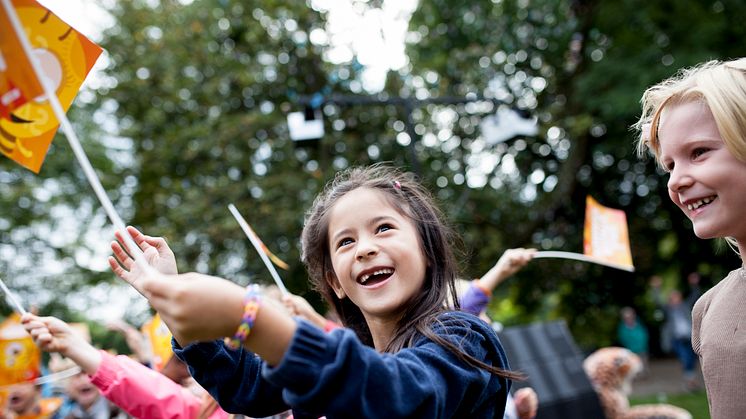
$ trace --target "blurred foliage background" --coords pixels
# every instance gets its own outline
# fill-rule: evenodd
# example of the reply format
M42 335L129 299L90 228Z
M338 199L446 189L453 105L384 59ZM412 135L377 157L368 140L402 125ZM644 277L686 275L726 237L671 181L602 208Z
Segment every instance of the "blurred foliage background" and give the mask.
M564 318L583 349L613 344L620 306L633 305L652 326L656 323L647 290L650 275L664 275L667 288L685 288L687 272L700 271L708 288L740 263L724 242L696 240L688 221L668 200L665 177L650 159L637 159L631 127L639 113L639 99L645 88L684 67L709 59L729 59L743 54L742 41L746 36L746 3L739 0L700 0L603 2L599 0L504 0L482 1L419 0L408 21L405 65L388 72L382 90L369 91L364 82L366 67L353 52L346 60L330 59L336 41L330 29L327 1L133 0L110 3L109 11L117 23L104 31L100 43L110 58L98 88L82 92L69 115L122 218L149 234L166 237L177 256L180 270L210 273L240 282L272 280L226 207L234 202L270 249L291 264L290 271L280 273L291 291L305 296L323 311L319 298L309 290L305 271L299 260L299 238L304 212L324 183L342 168L387 160L415 172L434 193L464 240L463 275L475 278L490 268L506 248L519 246L581 252L585 196L591 194L603 205L623 209L628 217L635 273L559 259L538 259L497 291L489 313L507 325ZM70 318L78 311L121 293L104 260L113 232L63 138L57 138L38 177L5 159L0 160L0 274L26 301L39 305L42 312ZM483 128L483 121L509 108L538 121L539 133L495 142ZM297 143L289 138L286 116L310 103L321 107L326 133L320 141ZM380 12L391 2L350 0L359 14ZM148 312L133 305L126 317L140 324Z

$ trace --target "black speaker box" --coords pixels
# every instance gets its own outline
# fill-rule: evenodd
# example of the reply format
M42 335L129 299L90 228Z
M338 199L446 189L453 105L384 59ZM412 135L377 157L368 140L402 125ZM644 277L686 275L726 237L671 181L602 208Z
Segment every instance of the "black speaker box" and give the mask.
M523 372L528 378L524 381L514 381L511 392L520 388L530 386L536 391L540 403L536 419L573 419L578 418L587 419L604 418L604 414L597 396L582 366L584 357L574 341L564 321L555 321L507 328L500 332L499 336L508 357L511 369Z

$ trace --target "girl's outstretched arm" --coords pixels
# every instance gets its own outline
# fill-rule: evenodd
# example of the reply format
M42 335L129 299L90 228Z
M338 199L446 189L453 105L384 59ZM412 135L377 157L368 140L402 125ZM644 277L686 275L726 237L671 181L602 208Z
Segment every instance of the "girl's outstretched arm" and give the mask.
M41 317L28 313L21 318L23 326L29 333L36 344L43 350L47 352L56 352L71 359L86 373L92 375L98 370L101 362L101 356L98 350L80 336L65 322L54 317Z
M145 278L142 282L144 294L159 313L178 343L182 346L199 341L207 341L233 336L241 323L244 307L245 288L223 279L196 273L188 273L181 275L162 275L158 278ZM297 327L296 323L282 306L265 297L262 301L253 326L244 346L272 365L276 365L281 361Z

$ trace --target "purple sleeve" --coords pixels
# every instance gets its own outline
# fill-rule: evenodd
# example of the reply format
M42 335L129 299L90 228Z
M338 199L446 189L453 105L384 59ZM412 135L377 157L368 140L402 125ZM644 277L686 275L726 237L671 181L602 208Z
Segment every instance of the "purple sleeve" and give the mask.
M467 290L461 298L459 302L461 307L461 311L475 315L479 315L484 310L485 310L490 300L490 297L486 295L483 291L472 282Z

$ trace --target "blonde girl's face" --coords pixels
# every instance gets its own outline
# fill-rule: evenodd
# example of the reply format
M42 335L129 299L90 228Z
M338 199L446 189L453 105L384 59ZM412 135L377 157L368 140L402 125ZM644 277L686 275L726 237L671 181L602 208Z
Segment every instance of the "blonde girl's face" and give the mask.
M658 134L660 143L660 160L670 175L668 183L669 197L691 220L696 235L701 238L734 237L741 244L746 243L746 218L743 213L746 206L746 164L733 156L724 143L708 105L698 101L692 101L672 105L664 109Z
M335 276L329 281L338 299L348 298L360 308L367 321L395 321L399 319L406 305L423 288L427 264L415 225L412 220L390 204L384 192L367 188L358 188L346 194L335 203L331 211L328 235L329 249Z

